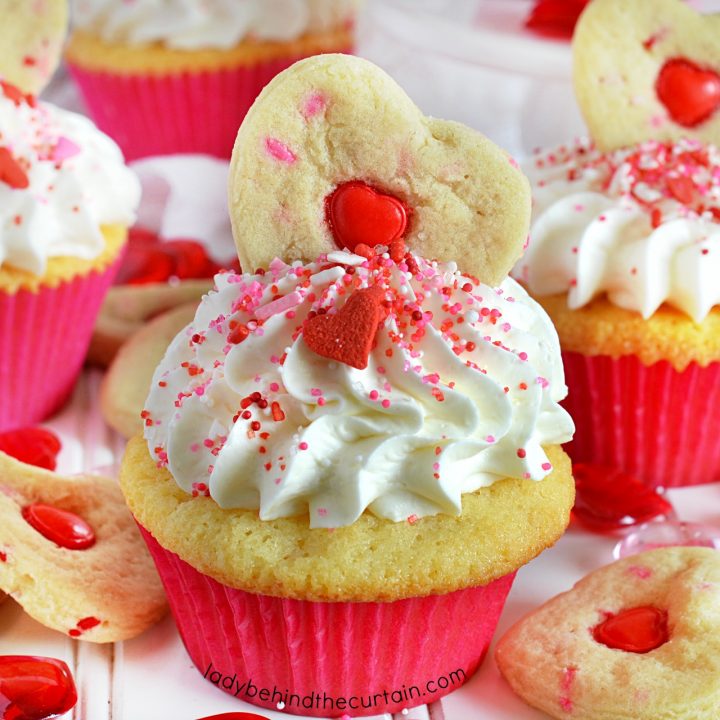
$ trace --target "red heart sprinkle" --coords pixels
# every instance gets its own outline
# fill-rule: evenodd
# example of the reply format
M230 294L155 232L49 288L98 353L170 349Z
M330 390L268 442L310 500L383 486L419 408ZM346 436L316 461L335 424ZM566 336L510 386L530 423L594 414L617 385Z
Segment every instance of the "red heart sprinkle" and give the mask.
M338 246L353 251L357 245L363 244L372 247L379 245L389 246L393 241L401 239L405 234L408 224L409 211L403 203L395 197L382 193L361 181L352 181L340 184L326 200L326 218Z
M667 625L667 613L651 606L643 606L622 611L616 615L610 617L592 629L593 636L596 641L610 648L636 653L646 653L659 647L669 640L669 633Z
M77 694L74 682L68 666L62 661L52 658L28 656L9 655L0 657L0 719L5 720L44 720L61 716L73 708L77 701Z
M96 541L93 529L84 519L75 514L50 505L35 503L23 508L22 513L24 519L38 532L49 540L64 548L75 550L83 550L92 547Z
M0 181L8 185L14 189L26 189L29 185L29 178L18 161L6 147L0 147Z
M0 451L4 452L22 462L53 471L56 467L56 459L61 447L61 443L58 437L51 431L40 427L32 427L12 430L0 433Z
M379 324L384 316L383 300L385 295L381 288L375 286L355 291L337 313L333 315L324 314L314 316L306 321L303 330L304 342L312 351L321 356L360 369L366 369Z
M673 121L684 127L693 128L708 120L720 106L720 74L711 69L704 69L684 58L675 58L667 61L661 69L656 82L656 91L659 99L666 108Z
M567 39L571 38L578 19L589 0L539 0L526 20L525 26L542 35Z
M602 532L610 531L646 522L657 517L669 517L674 513L673 508L669 501L654 490L644 485L634 477L616 469L593 464L577 463L572 466L576 485L576 498L573 512L573 516L591 529Z

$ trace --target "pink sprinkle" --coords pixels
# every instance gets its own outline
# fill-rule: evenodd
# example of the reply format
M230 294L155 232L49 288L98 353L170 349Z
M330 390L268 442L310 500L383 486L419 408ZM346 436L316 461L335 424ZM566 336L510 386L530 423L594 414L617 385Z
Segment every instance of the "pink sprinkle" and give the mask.
M270 384L269 389L273 392L277 392L279 389L279 384L275 382L274 382Z
M382 407L386 409L390 407L391 403L389 399L384 399L381 403Z
M490 443L494 443L496 440L494 436L493 435L490 435L486 436L486 442Z
M268 138L265 139L265 149L270 156L279 161L290 165L295 163L298 157L291 151L289 147L276 138Z
M550 471L552 468L552 467L551 463L547 462L542 464L542 469L546 471Z
M559 699L560 708L565 712L570 713L573 711L573 703L569 696L577 673L577 669L571 666L564 669L560 683L561 695Z
M518 354L519 359L523 361L527 361L528 357L527 353L523 351Z
M386 369L382 366L378 366L377 368L377 372L380 374L384 374L386 373Z
M195 453L199 451L200 450L200 446L199 443L194 443L190 445L190 448L191 452Z
M324 397L319 397L317 401L318 406L322 407L323 406L326 404L326 401Z
M319 397L323 394L322 390L319 388L312 388L310 392L311 396L315 397Z
M60 136L50 158L56 162L61 162L80 153L81 149L78 145L71 140L63 136Z
M316 115L325 109L327 105L327 102L323 94L314 91L305 101L301 111L305 119L308 120Z
M303 451L308 449L308 443L303 441L304 442L300 442L298 446L299 450Z
M287 295L256 309L255 314L256 318L260 320L265 320L272 316L283 312L299 305L302 301L302 295L296 290ZM256 333L259 334L260 327Z
M274 482L277 486L278 485L282 482L282 478L279 477L274 480Z
M374 401L378 399L379 395L378 391L376 390L372 390L369 394L369 398Z
M646 567L642 566L636 566L634 565L628 568L628 572L632 574L641 579L645 579L649 578L652 574L652 570Z
M319 516L324 517L326 516L328 511L327 510L326 508L318 508L317 512Z
M434 471L438 471L440 468L440 464L436 462L435 464L434 462L432 467Z

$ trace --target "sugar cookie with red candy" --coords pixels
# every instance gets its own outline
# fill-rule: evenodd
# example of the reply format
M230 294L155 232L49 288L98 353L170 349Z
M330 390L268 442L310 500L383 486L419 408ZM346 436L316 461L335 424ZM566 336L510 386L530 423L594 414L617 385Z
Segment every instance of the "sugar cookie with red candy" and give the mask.
M651 139L670 141L689 136L714 144L720 143L720 15L701 14L682 0L593 0L585 10L576 27L573 43L574 82L577 99L593 139L601 150L611 150Z
M720 553L713 549L693 547L667 547L632 556L596 570L577 583L573 589L554 598L512 627L497 645L496 660L500 670L517 694L531 705L556 718L580 720L716 720L720 701Z
M75 638L96 642L111 642L130 638L142 632L160 619L166 611L165 595L153 564L116 483L109 479L97 476L67 477L20 462L0 451L0 590L10 595L39 623Z
M323 55L300 61L269 83L247 115L239 131L231 163L229 200L232 224L241 265L248 270L267 266L275 258L308 262L339 248L381 245L402 253L402 242L416 254L432 259L457 262L461 270L493 286L499 284L522 252L529 226L530 196L528 183L512 159L482 135L458 123L426 118L389 76L368 61L346 55Z
M0 79L15 85L27 93L36 95L48 84L59 63L68 23L68 0L0 0L0 16L2 20L2 30L0 34Z

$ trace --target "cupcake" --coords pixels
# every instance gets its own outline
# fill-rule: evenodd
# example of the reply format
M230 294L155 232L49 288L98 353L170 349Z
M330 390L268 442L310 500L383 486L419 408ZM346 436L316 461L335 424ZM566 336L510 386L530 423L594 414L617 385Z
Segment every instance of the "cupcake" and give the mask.
M720 317L720 290L716 244L720 233L720 151L711 138L720 139L720 125L713 113L703 118L692 104L693 67L705 67L712 59L703 55L702 43L694 50L696 38L714 29L716 20L701 15L677 0L638 1L631 10L621 0L595 0L581 17L574 41L577 93L592 132L592 140L581 139L550 151L538 152L527 165L535 200L530 244L515 273L547 311L558 330L570 392L566 404L578 427L569 451L574 461L603 465L627 471L655 489L720 480ZM611 37L617 51L600 53L597 48ZM678 97L686 97L684 110L675 104Z
M524 244L530 199L525 179L505 153L465 126L425 118L390 78L365 60L336 55L302 61L275 79L255 103L238 134L230 180L231 214L242 267L260 267L254 274L223 273L198 308L193 321L175 338L155 373L143 415L146 432L130 441L121 469L121 487L155 559L185 646L204 678L256 705L312 716L373 715L433 701L468 680L485 655L516 570L557 540L567 525L574 494L569 464L559 445L572 435L572 422L558 403L566 393L556 334L544 313L506 273ZM448 256L454 252L463 260L463 272Z
M139 200L139 182L125 166L119 148L85 118L44 103L9 82L13 76L10 56L3 56L0 71L8 79L0 81L0 336L5 349L0 367L0 430L35 423L58 409L70 393L83 362L98 309L112 278ZM21 11L9 19L31 33ZM36 30L45 38L44 16L38 15ZM49 3L36 11L55 12L56 4Z
M319 53L352 51L354 18L359 0L193 0L146 0L125 4L112 0L75 0L73 18L75 30L68 44L66 58L96 124L115 139L129 159L158 154L197 152L229 159L238 125L259 92L272 77L299 59Z

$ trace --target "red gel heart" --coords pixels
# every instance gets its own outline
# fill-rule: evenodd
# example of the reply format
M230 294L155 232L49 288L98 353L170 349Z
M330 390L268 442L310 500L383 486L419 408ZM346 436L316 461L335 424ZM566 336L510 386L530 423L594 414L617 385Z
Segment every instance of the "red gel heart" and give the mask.
M29 179L22 167L9 150L5 147L0 147L0 181L8 185L14 189L26 189L29 185Z
M83 550L92 547L96 540L93 529L84 519L73 513L45 504L35 503L22 509L22 514L24 519L37 531L49 540L62 547L73 550Z
M404 204L396 198L378 191L363 182L353 181L340 184L326 200L326 218L338 246L353 251L357 245L362 244L372 247L379 245L389 246L392 242L403 237L407 229L409 212Z
M593 636L596 641L610 648L636 653L646 653L659 647L669 640L669 633L667 625L667 613L650 606L643 606L622 611L616 615L610 617L592 629Z
M179 239L162 241L157 234L143 228L133 228L130 232L127 246L123 261L114 283L135 285L166 282L169 278L190 279L210 278L222 268L210 258L202 244L194 240L186 239ZM229 269L239 269L238 263L234 260L229 265Z
M22 462L53 471L56 467L56 459L61 447L61 443L58 437L52 432L46 429L39 428L23 428L0 433L0 451L4 452Z
M591 464L577 463L572 466L576 485L576 497L573 513L574 517L592 530L605 532L642 523L657 517L670 517L674 511L668 500L633 477L617 469Z
M720 74L710 69L704 69L689 61L681 58L674 58L665 63L659 73L656 84L656 91L659 99L666 108L673 121L684 127L693 128L710 118L720 106Z
M532 10L525 23L528 28L542 35L567 39L571 38L578 19L589 0L539 0Z
M77 694L71 673L65 662L52 658L25 656L0 656L0 720L45 720L63 715L74 707L77 701Z
M303 329L304 340L307 346L318 355L337 361L358 369L366 368L377 330L384 313L382 302L385 294L378 286L355 291L335 315L317 315L307 320Z

